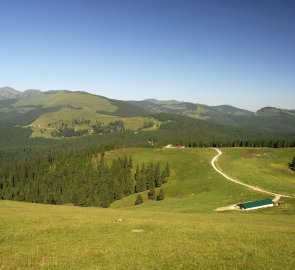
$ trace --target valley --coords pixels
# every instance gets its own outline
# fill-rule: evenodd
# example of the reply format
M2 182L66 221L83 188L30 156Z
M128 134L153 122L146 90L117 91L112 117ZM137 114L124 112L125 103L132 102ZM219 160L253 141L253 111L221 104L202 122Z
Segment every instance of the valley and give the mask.
M0 81L0 270L283 270L295 270L295 265L295 42L295 1L201 1L150 1L81 1L35 0L17 1L0 1L1 50Z
M295 140L293 126L293 113L275 109L262 109L259 118L254 113L229 106L206 106L151 100L153 109L134 102L120 101L83 92L72 92L64 90L43 92L36 90L20 92L5 88L0 91L0 196L0 269L111 269L127 269L131 264L133 269L258 269L292 269L294 264L294 252L295 178L293 166ZM248 211L235 211L215 212L217 208L240 203L265 199L273 199L273 193L286 194L280 199L278 207ZM223 152L215 165L227 176L235 181L230 181L212 168L212 160L216 155L216 146ZM179 145L184 147L164 148L166 144ZM258 192L249 185L270 193ZM140 196L139 205L134 204Z

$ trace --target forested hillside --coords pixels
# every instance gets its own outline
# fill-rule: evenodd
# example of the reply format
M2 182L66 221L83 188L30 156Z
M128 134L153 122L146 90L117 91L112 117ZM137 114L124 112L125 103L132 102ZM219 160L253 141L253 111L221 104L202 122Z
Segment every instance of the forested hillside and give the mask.
M0 168L0 199L52 204L70 204L82 206L94 206L107 207L114 201L137 192L149 190L151 194L155 194L155 187L160 187L166 182L169 175L169 166L167 162L166 168L161 169L160 163L155 163L151 162L146 165L142 163L140 171L138 166L135 175L132 170L133 166L132 157L127 158L127 156L112 160L111 164L104 160L104 153L99 157L81 151L71 155L66 155L55 158L49 155L44 157L32 159L26 159L11 163L2 164Z
M293 145L294 137L291 132L295 125L289 125L290 134L272 131L271 128L251 127L246 127L246 120L244 127L231 126L214 123L200 119L173 114L159 114L147 115L147 110L126 102L93 95L84 92L56 91L43 92L36 90L31 90L20 92L10 88L5 88L0 91L4 100L0 101L0 125L1 129L0 140L0 147L39 147L46 148L47 145L65 148L69 147L78 148L106 145L112 145L112 147L127 146L139 146L158 147L167 144L181 144L193 147L220 145L229 146L257 146L284 147ZM224 113L233 117L252 117L252 113L247 111L228 106L219 106L214 109L217 115ZM283 112L271 109L270 123L276 116L281 125L281 131L293 119L291 114L285 116ZM150 103L167 108L177 104L179 110L183 104L175 101L167 102L164 105L157 101L150 101ZM261 113L266 118L267 113L264 109ZM188 107L193 105L185 103ZM197 111L201 112L201 106ZM171 112L175 113L171 108Z
M169 113L186 116L198 119L202 119L208 121L221 124L240 127L263 128L269 131L273 131L283 133L295 133L295 115L294 110L287 110L270 107L266 107L259 110L256 113L227 105L211 106L186 102L181 102L173 100L169 101L162 101L151 99L147 100L139 101L129 101L130 103L138 106L152 113L161 113L159 112Z

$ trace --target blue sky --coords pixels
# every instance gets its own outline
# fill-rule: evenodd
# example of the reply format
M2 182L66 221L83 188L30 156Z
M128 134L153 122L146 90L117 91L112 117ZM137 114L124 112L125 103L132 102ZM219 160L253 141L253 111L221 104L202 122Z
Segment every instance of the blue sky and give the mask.
M20 90L32 88L41 90L58 89L83 90L116 99L143 99L147 98L174 99L212 105L229 104L243 108L254 110L264 106L272 106L295 109L295 2L286 0L279 1L263 0L202 1L194 0L165 1L157 0L83 0L0 0L0 86L8 85Z

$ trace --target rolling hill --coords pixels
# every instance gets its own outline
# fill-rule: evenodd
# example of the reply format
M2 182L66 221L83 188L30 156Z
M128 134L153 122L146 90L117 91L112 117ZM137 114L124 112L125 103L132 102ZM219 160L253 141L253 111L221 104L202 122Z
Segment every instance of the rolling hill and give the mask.
M280 121L283 130L291 121L289 132L293 130L292 120L294 112L271 108L264 108L255 114L251 112L225 105L213 107L203 105L185 104L175 101L149 101L152 106L163 108L155 112L150 108L83 92L30 90L21 92L4 89L0 106L0 157L2 174L1 179L2 198L35 202L28 194L48 192L45 203L53 203L53 194L61 190L58 183L70 183L64 190L73 190L80 194L88 194L89 190L102 190L106 188L104 181L98 185L88 186L90 179L96 179L95 168L100 161L98 153L103 152L105 165L130 154L133 160L132 177L136 171L136 164L147 164L151 161L159 162L162 168L167 161L170 166L170 178L163 186L166 198L161 202L148 200L147 191L141 191L144 203L138 206L134 205L136 197L135 193L112 202L108 210L97 207L79 207L67 205L46 205L0 200L0 268L11 269L73 269L106 268L120 269L132 266L139 269L169 269L173 268L196 269L270 269L292 269L294 244L294 200L288 198L277 208L260 210L249 214L242 212L219 213L212 211L218 207L241 202L265 198L265 194L260 194L225 180L211 168L210 161L215 154L214 150L205 146L220 145L247 145L255 140L273 141L277 139L292 138L275 131ZM294 149L235 148L226 150L218 163L226 173L242 181L276 192L294 193L294 173L287 165L294 155ZM168 149L159 147L169 143L203 147L202 148ZM275 263L278 257L283 262L276 268ZM73 196L73 204L82 196ZM247 119L243 122L236 123L237 119ZM209 117L217 119L215 124ZM17 145L10 148L10 142ZM38 181L40 189L35 186ZM71 186L74 181L77 185Z
M0 88L0 99L2 100L7 99L11 99L17 97L20 92L12 88L7 86L8 87L4 87Z
M151 99L140 101L129 101L130 103L138 106L152 113L160 113L158 112L171 113L186 116L198 119L201 119L215 123L233 126L242 127L263 128L269 131L272 131L286 133L291 133L295 132L295 117L294 110L287 110L269 107L266 107L259 110L256 113L227 105L214 106L210 106L185 102L181 102L173 100L169 101L162 101Z
M212 107L204 105L180 102L174 100L168 101L151 100L131 102L122 101L78 91L74 92L66 90L53 90L45 92L32 89L22 92L8 87L0 88L0 125L4 135L8 130L10 135L14 128L21 135L20 128L26 128L30 133L30 138L51 138L58 139L70 137L74 138L94 134L109 134L130 130L142 137L141 141L146 141L152 138L156 142L167 143L171 142L185 144L189 141L199 140L224 141L265 139L292 138L291 133L295 133L295 112L272 108L265 108L255 113L226 105Z
M71 136L76 137L82 135L89 135L93 133L93 126L98 125L105 127L113 123L123 122L126 129L137 130L152 130L157 128L160 122L149 116L149 113L144 110L136 106L120 100L114 100L80 91L74 92L63 90L55 90L44 92L37 90L29 90L22 92L17 91L11 88L6 87L0 89L0 93L2 98L0 102L0 122L13 126L17 125L32 128L32 137L42 137L49 138L53 137L53 132L63 129L67 129L67 134L71 133Z

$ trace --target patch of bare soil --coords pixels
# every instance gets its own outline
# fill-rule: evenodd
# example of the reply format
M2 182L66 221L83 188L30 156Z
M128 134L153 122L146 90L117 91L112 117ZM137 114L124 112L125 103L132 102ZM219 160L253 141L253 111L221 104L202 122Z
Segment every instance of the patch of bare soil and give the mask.
M137 233L141 233L145 231L142 229L132 229L131 232Z
M272 157L272 153L266 153L268 152L262 153L257 153L250 151L248 151L245 155L244 157L246 158L250 158L263 157Z
M238 208L237 205L238 204L232 204L232 205L221 207L218 208L213 211L215 211L219 212L228 211L236 210L240 210L239 206Z

